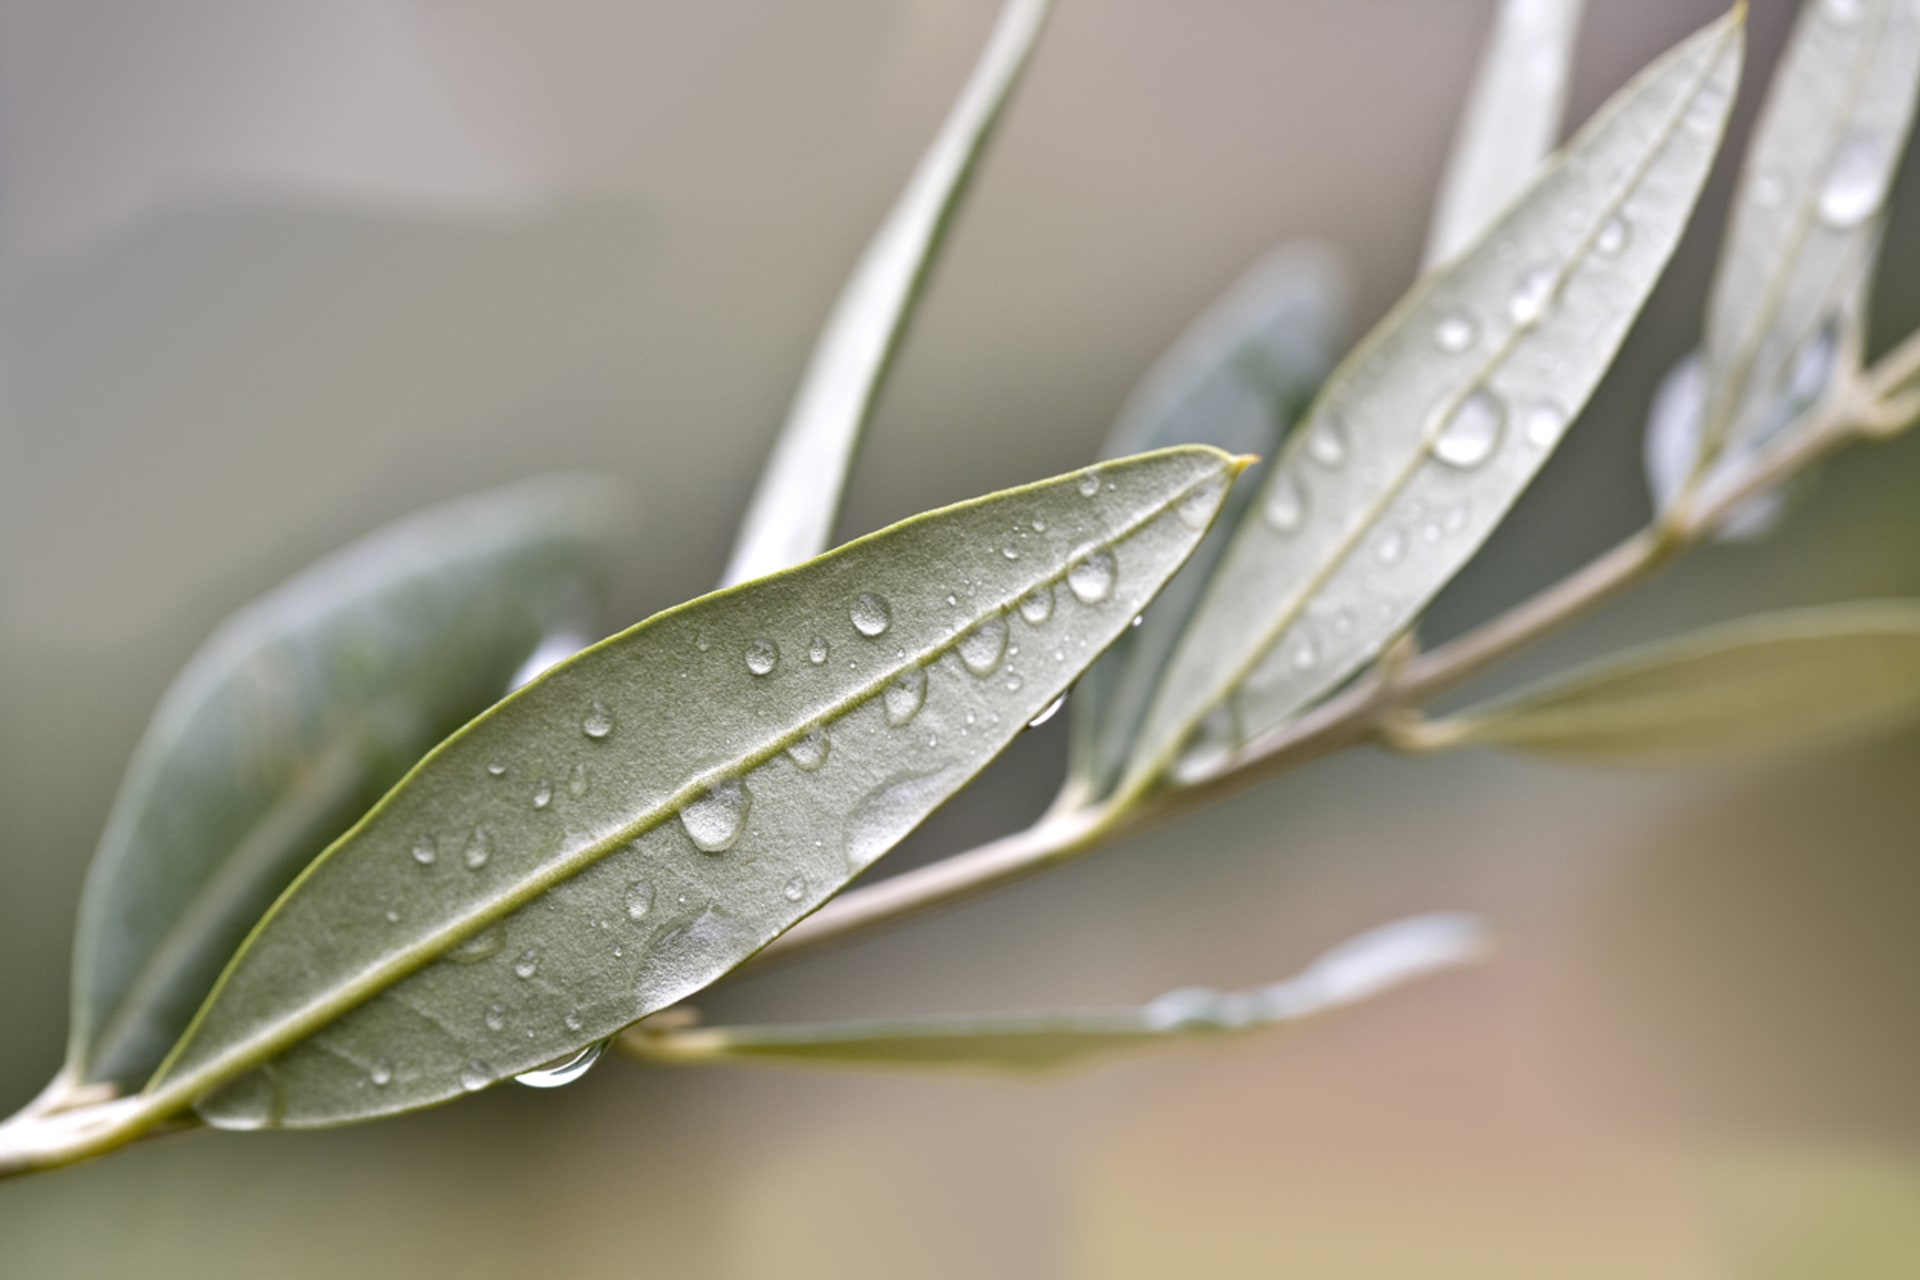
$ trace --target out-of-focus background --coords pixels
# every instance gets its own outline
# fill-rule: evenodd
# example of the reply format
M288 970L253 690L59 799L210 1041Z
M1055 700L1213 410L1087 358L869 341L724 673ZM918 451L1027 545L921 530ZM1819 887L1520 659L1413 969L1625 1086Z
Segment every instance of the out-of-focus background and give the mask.
M700 1276L1908 1277L1920 1273L1920 734L1812 760L1684 772L1586 772L1485 753L1408 761L1366 751L1311 768L1154 836L946 916L714 991L708 1017L739 1020L1143 1000L1173 985L1265 982L1356 930L1434 907L1484 912L1500 932L1498 960L1298 1032L1143 1057L1048 1081L645 1068L614 1059L556 1094L505 1087L433 1112L329 1134L198 1136L150 1143L76 1170L0 1186L0 1271L19 1276L645 1275ZM425 502L544 469L602 468L638 486L641 526L617 596L623 623L707 589L834 290L963 79L993 16L987 0L431 0L261 4L251 0L4 0L0 30L0 1110L25 1102L60 1061L72 914L85 864L125 759L166 681L220 617L321 553ZM1244 265L1282 240L1326 237L1350 250L1368 323L1410 282L1445 149L1492 6L1484 0L1062 0L887 390L853 486L844 532L1085 463L1137 374ZM1920 592L1920 440L1842 457L1775 540L1706 553L1523 661L1514 675L1757 607ZM1637 439L1653 381L1693 341L1732 173L1723 163L1697 226L1602 393L1495 543L1442 600L1430 627L1452 630L1549 581L1645 518ZM1060 725L1034 732L888 862L905 866L1015 827L1044 807L1062 765ZM1590 3L1570 113L1574 121L1718 8L1715 0ZM1898 191L1876 309L1882 345L1920 320L1920 172ZM1792 14L1788 0L1756 0L1740 138Z

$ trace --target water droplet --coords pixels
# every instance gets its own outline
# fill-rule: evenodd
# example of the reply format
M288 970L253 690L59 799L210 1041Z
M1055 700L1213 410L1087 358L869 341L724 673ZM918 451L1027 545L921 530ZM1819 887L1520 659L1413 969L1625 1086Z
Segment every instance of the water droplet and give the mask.
M1296 531L1304 524L1306 510L1306 494L1296 475L1286 471L1279 471L1269 489L1263 509L1266 522L1277 532L1287 535Z
M540 960L540 952L538 948L528 948L518 957L513 966L515 975L522 979L530 979L537 973Z
M585 1074L601 1056L607 1042L602 1041L588 1046L574 1054L541 1067L515 1076L516 1083L535 1088L557 1088L571 1083Z
M934 772L896 775L869 792L849 813L843 832L843 850L850 870L863 871L915 826L966 777L964 766L952 766Z
M1465 501L1454 505L1443 515L1443 527L1448 534L1457 534L1463 531L1466 527L1469 515L1469 508Z
M1195 530L1205 529L1213 519L1225 494L1228 481L1223 475L1197 486L1181 498L1176 505L1176 513L1184 525Z
M536 787L533 793L532 800L533 807L537 810L545 810L552 801L552 787L550 781L542 780Z
M1077 487L1080 494L1085 497L1090 498L1094 497L1100 492L1101 482L1097 473L1090 471L1082 474L1078 481Z
M1017 561L1020 557L1020 551L1012 543L1004 545L1001 549L1001 553L1004 558L1009 561Z
M877 637L887 631L891 621L890 605L882 597L869 593L862 593L856 597L851 610L851 620L856 630L861 634L870 638Z
M1051 585L1043 584L1021 598L1017 607L1023 619L1036 626L1045 622L1051 615L1054 605L1054 590Z
M390 1084L394 1076L394 1071L391 1061L385 1057L380 1057L375 1060L370 1069L369 1076L371 1083L377 1087L384 1087Z
M585 1024L582 1016L577 1010L567 1012L563 1021L567 1031L578 1032Z
M719 854L732 847L743 830L751 803L751 795L739 779L727 779L713 786L683 807L679 815L682 826L696 847L704 853Z
M1523 430L1528 443L1537 448L1547 448L1553 446L1560 438L1567 424L1567 415L1557 405L1539 404L1528 409L1523 420Z
M567 788L569 796L575 799L583 798L589 792L591 784L590 774L583 763L576 763L570 773Z
M789 902L799 902L804 897L806 890L806 881L803 875L796 874L788 880L782 890L783 896Z
M1314 462L1325 468L1336 468L1343 464L1348 454L1348 447L1345 428L1338 418L1328 414L1321 417L1312 425L1307 434L1305 447L1308 455Z
M484 827L476 825L473 829L463 852L464 862L469 869L477 869L484 866L490 856L492 848L491 838Z
M829 643L824 636L817 635L811 640L807 653L808 662L814 665L822 665L827 661L830 655Z
M1044 517L1038 516L1034 516L1029 523L1033 532L1038 533L1042 533L1046 532L1049 526Z
M1063 692L1031 719L1028 723L1028 728L1035 728L1044 724L1051 719L1060 711L1067 701L1067 693Z
M1517 325L1530 326L1538 323L1545 315L1559 282L1557 270L1550 264L1543 263L1530 268L1519 277L1509 298L1509 314Z
M1131 628L1138 628L1144 621L1144 614L1136 614L1128 626Z
M1504 428L1506 413L1504 402L1484 388L1472 392L1454 408L1433 443L1432 450L1438 460L1450 466L1463 469L1475 467L1487 461L1495 451Z
M1442 318L1436 326L1434 333L1435 344L1443 351L1452 354L1463 353L1471 347L1478 335L1478 329L1473 319L1463 312L1453 312Z
M1605 220L1599 229L1595 242L1596 248L1601 255L1608 257L1615 257L1625 250L1630 240L1631 233L1629 224L1621 217L1616 215Z
M506 1019L504 1007L496 1002L488 1005L484 1013L483 1018L486 1027L491 1031L498 1032L504 1028Z
M1073 595L1083 603L1092 604L1103 600L1110 594L1117 576L1117 565L1111 551L1099 550L1074 563L1068 570L1067 583Z
M927 675L923 668L911 667L886 686L882 697L886 718L890 725L899 726L911 721L924 703L927 685Z
M507 766L502 763L495 762L487 765L487 771L492 777L497 778L504 776L507 770Z
M746 665L751 674L758 676L766 676L774 670L778 662L778 647L771 639L761 638L753 641L746 650L745 659Z
M1009 672L1003 686L1010 692L1017 691L1021 688L1023 683L1022 678L1017 672Z
M1376 542L1374 550L1375 557L1382 565L1390 565L1398 562L1404 557L1407 545L1404 532L1398 528L1390 528L1385 530Z
M958 652L965 667L975 675L988 675L998 668L1006 652L1008 641L1008 627L1004 618L996 614L983 620L965 634L958 643Z
M391 910L385 911L385 918L389 924L397 924L400 918L399 913L395 910Z
M435 840L429 835L423 834L416 839L411 850L413 859L421 866L431 865L435 862L437 854L437 846Z
M824 727L816 727L790 746L786 752L798 768L810 772L820 769L829 757L830 739Z
M589 711L582 723L583 731L587 737L596 741L603 740L610 735L615 726L614 716L602 702L597 700L592 703Z
M1823 221L1836 229L1849 229L1863 223L1879 209L1884 199L1888 172L1883 160L1883 148L1871 144L1866 140L1857 138L1843 145L1835 157L1819 194L1818 209Z
M463 1090L470 1092L478 1091L487 1087L493 1080L493 1068L482 1060L472 1059L462 1068L459 1075L459 1082Z
M637 880L630 883L627 890L625 902L627 916L633 921L640 921L648 915L654 899L654 889L650 882Z
M1311 637L1301 636L1292 649L1292 663L1295 669L1303 672L1311 670L1316 666L1319 660L1319 649Z

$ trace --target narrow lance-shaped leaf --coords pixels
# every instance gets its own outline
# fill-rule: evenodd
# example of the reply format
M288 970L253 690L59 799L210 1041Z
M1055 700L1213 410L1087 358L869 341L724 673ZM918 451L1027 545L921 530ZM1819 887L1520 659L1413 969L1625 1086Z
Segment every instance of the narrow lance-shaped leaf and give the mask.
M1179 988L1141 1007L875 1019L813 1025L655 1030L645 1022L622 1035L620 1046L636 1057L657 1062L700 1065L732 1061L824 1066L862 1066L895 1069L925 1067L1033 1071L1075 1066L1117 1052L1268 1029L1344 1008L1437 971L1476 961L1484 950L1483 929L1472 917L1442 914L1407 919L1363 934L1324 954L1294 978L1246 991L1225 993L1206 988Z
M1661 513L1671 510L1687 491L1699 459L1705 430L1707 401L1707 373L1703 357L1696 351L1680 359L1660 382L1652 397L1643 442L1643 461L1654 512ZM1752 541L1769 535L1781 524L1787 513L1787 493L1776 490L1753 495L1720 521L1713 534L1714 540L1733 542Z
M1473 249L1423 280L1335 375L1267 479L1258 518L1243 521L1160 686L1122 788L1146 787L1186 751L1177 775L1203 773L1240 743L1276 728L1379 654L1477 550L1545 460L1599 380L1673 250L1711 164L1737 84L1743 26L1738 10L1676 47L1615 96Z
M1588 758L1657 760L1700 755L1755 753L1846 739L1920 719L1920 602L1890 601L1820 607L1752 617L1621 654L1496 702L1414 730L1411 744L1432 747L1485 744Z
M601 564L629 498L611 482L577 478L527 483L436 507L368 537L300 574L224 622L169 687L134 755L115 800L83 893L76 941L73 1024L66 1074L71 1082L138 1085L159 1064L252 924L305 865L359 816L435 742L495 701L546 631L593 626Z
M1874 261L1880 218L1910 128L1920 76L1920 11L1908 0L1817 0L1804 6L1766 100L1748 153L1708 306L1706 354L1709 376L1705 430L1699 464L1758 445L1791 424L1834 381L1843 359L1859 350L1859 300Z
M156 1111L197 1099L202 1116L227 1127L324 1125L435 1103L577 1051L709 984L833 895L981 769L1116 636L1187 556L1214 516L1238 463L1215 449L1185 448L1133 458L916 517L788 571L673 608L558 665L448 739L294 884L256 930L147 1092Z
M1269 459L1330 370L1344 337L1351 290L1346 269L1332 250L1312 243L1283 246L1258 262L1189 328L1143 380L1117 417L1101 454L1107 458L1184 443L1201 443ZM1155 686L1236 525L1248 510L1264 467L1257 465L1233 489L1214 528L1136 626L1122 636L1075 687L1069 771L1071 783L1097 796L1116 782Z
M814 348L793 403L743 521L721 585L740 583L802 562L830 546L833 526L860 438L888 368L976 164L1035 46L1051 0L1007 0L977 66L901 196L856 266Z
M1468 247L1526 186L1541 159L1552 149L1558 134L1584 0L1501 0L1454 143L1431 224L1423 265L1429 269L1451 260Z

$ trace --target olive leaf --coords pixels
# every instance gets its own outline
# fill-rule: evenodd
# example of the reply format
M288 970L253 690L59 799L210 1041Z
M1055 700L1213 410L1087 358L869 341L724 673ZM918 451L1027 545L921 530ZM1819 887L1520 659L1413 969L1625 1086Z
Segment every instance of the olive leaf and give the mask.
M1756 448L1789 426L1858 360L1863 292L1875 258L1882 212L1911 124L1920 72L1920 12L1907 0L1824 0L1804 6L1763 107L1746 159L1708 305L1706 331L1707 390L1706 424L1695 468L1706 468L1722 454Z
M1273 251L1254 265L1191 326L1148 373L1118 414L1101 454L1109 458L1182 443L1205 443L1238 453L1271 457L1330 369L1344 336L1352 289L1346 267L1332 249L1316 244L1294 244ZM1069 773L1072 785L1102 795L1116 780L1161 673L1236 525L1248 509L1262 468L1257 465L1231 492L1217 523L1136 626L1123 634L1077 685L1073 699Z
M1683 230L1719 142L1738 79L1744 20L1737 9L1663 56L1612 99L1472 250L1423 280L1337 372L1266 478L1256 519L1242 521L1167 669L1129 763L1123 791L1149 786L1171 767L1178 777L1204 773L1243 742L1275 728L1377 656L1481 545L1547 457L1605 370Z
M1920 718L1920 601L1886 601L1827 606L1755 616L1634 650L1436 723L1416 726L1410 745L1438 747L1484 743L1562 755L1628 760L1761 752L1862 736Z
M1052 0L1008 0L968 81L899 199L857 263L817 343L742 523L721 585L734 585L799 563L826 549L860 438L890 364L975 167L1039 37Z
M1467 107L1463 112L1437 200L1423 262L1430 269L1453 259L1470 246L1523 189L1557 138L1584 0L1503 0L1481 57Z
M83 892L74 955L73 1023L65 1074L70 1082L138 1085L159 1064L254 921L304 866L362 813L434 743L499 698L513 672L551 629L592 626L603 552L625 524L626 491L605 480L562 478L522 484L435 507L370 536L303 572L225 621L169 687L137 748L110 813Z
M622 1034L620 1048L642 1060L697 1065L734 1061L796 1065L877 1067L891 1069L928 1067L1033 1071L1075 1066L1112 1053L1206 1037L1263 1030L1347 1007L1436 971L1476 961L1484 951L1483 927L1470 916L1436 914L1403 920L1365 933L1322 955L1297 976L1263 987L1229 994L1202 987L1173 990L1142 1007L907 1017L808 1025L657 1030L645 1022Z
M1124 460L913 518L787 571L668 610L559 664L446 740L299 878L258 926L146 1093L151 1110L196 1100L203 1117L226 1127L333 1124L430 1104L575 1053L712 982L837 892L981 769L1118 634L1190 552L1214 517L1239 462L1216 450L1191 446Z
M1670 512L1684 496L1699 459L1705 435L1707 399L1707 373L1703 356L1693 351L1676 363L1654 391L1643 439L1644 467L1653 508L1658 513ZM1744 501L1719 522L1713 533L1715 540L1729 542L1753 541L1769 535L1782 524L1787 514L1787 493L1769 490Z

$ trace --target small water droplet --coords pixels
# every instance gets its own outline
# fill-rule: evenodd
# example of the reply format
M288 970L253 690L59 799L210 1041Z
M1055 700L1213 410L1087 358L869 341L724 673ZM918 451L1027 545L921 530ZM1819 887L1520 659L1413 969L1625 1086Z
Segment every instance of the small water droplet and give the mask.
M552 787L550 782L543 779L536 787L532 796L533 807L537 810L545 810L552 801Z
M603 740L609 736L615 727L615 721L612 712L601 702L595 699L582 723L583 731L587 737L596 741Z
M412 847L412 857L419 865L426 866L431 865L435 862L437 854L437 845L432 836L423 834L417 838Z
M1144 614L1136 614L1128 626L1131 628L1137 628L1143 624L1144 620Z
M571 1032L578 1032L585 1025L582 1015L577 1011L568 1011L563 1020L567 1030Z
M470 1092L478 1091L487 1087L493 1080L493 1068L482 1060L472 1059L462 1068L459 1077L459 1082L463 1090Z
M783 896L788 902L798 902L804 897L806 890L806 881L803 875L796 874L787 881L782 890Z
M1017 691L1022 687L1023 683L1022 677L1016 672L1009 672L1003 686L1010 692Z
M627 890L625 902L627 916L633 921L640 921L648 915L654 899L654 889L651 883L643 880L637 880L630 883Z
M829 643L824 636L816 635L811 639L807 652L807 659L811 665L822 665L827 661L830 655Z
M1509 314L1517 325L1530 326L1538 323L1545 315L1559 282L1557 270L1550 264L1543 263L1530 268L1519 277L1509 298Z
M1523 430L1528 443L1537 448L1547 448L1553 446L1560 438L1567 424L1567 415L1558 406L1547 404L1538 404L1527 410L1523 420Z
M1383 565L1390 565L1398 562L1404 557L1406 549L1406 539L1403 531L1397 528L1389 528L1382 533L1375 545L1374 552L1376 560Z
M700 633L696 635L695 645L698 651L704 653L709 651L711 647L711 639L704 633Z
M975 675L986 676L998 668L1006 652L1008 641L1008 627L1004 618L996 614L983 620L963 635L958 644L958 652L965 667Z
M1835 229L1850 229L1863 223L1879 209L1884 199L1888 172L1883 160L1883 148L1857 138L1843 145L1835 157L1820 191L1818 208L1821 219Z
M830 740L825 727L816 727L788 747L787 753L797 767L808 772L817 770L825 764L830 751Z
M1625 250L1630 240L1630 226L1624 218L1616 215L1605 219L1596 236L1595 245L1600 254L1607 257L1615 257Z
M535 1088L557 1088L571 1083L585 1074L601 1056L607 1042L601 1040L573 1054L537 1069L515 1075L516 1083Z
M1504 402L1483 387L1474 391L1455 406L1434 440L1432 451L1438 460L1452 467L1464 469L1475 467L1487 461L1494 453L1504 428L1506 413Z
M1453 312L1444 317L1437 323L1434 333L1434 340L1439 349L1450 354L1463 353L1471 347L1478 335L1478 328L1472 318L1463 312Z
M1267 524L1277 532L1284 534L1296 532L1304 523L1306 511L1306 494L1296 475L1287 471L1278 471L1269 489L1263 509Z
M748 670L755 676L766 676L774 670L778 662L778 648L774 641L764 638L753 640L746 650L745 661Z
M851 610L851 619L854 627L861 635L871 638L884 634L891 623L891 611L888 602L880 596L869 593L862 593L856 597Z
M496 1002L488 1005L484 1013L483 1018L486 1027L491 1031L498 1032L504 1028L506 1019L504 1007Z
M924 703L927 685L927 675L925 670L916 666L908 669L887 685L883 694L883 702L886 719L890 725L901 726L912 720Z
M1073 564L1068 570L1067 583L1073 595L1083 603L1092 604L1105 599L1111 592L1117 576L1117 564L1111 552L1099 549Z
M1320 417L1309 429L1305 446L1308 456L1316 463L1325 468L1332 469L1342 465L1349 454L1345 427L1339 419L1330 413Z
M491 837L483 826L475 825L463 852L463 857L467 868L476 870L485 865L490 856L492 847Z
M1054 606L1054 590L1051 585L1043 584L1020 599L1018 606L1019 612L1025 621L1036 626L1043 623L1051 616Z
M1001 553L1004 558L1009 561L1017 561L1020 557L1020 551L1012 543L1004 545L1001 549Z
M1456 534L1462 532L1466 527L1469 515L1469 509L1465 501L1454 505L1443 515L1443 527L1448 534Z
M540 960L540 952L538 948L528 948L516 960L513 967L515 975L522 979L530 979L537 973Z
M1221 476L1197 486L1181 498L1176 505L1176 511L1179 518L1187 527L1197 530L1204 529L1209 525L1219 507L1228 485L1227 477Z
M1295 669L1303 672L1312 670L1319 662L1319 648L1311 637L1302 636L1295 643L1292 650L1292 664Z
M399 913L395 910L391 910L385 911L385 918L389 924L397 924L400 919Z
M371 1083L377 1087L385 1087L393 1081L394 1071L391 1061L385 1057L380 1057L375 1060L370 1069L369 1076Z
M591 784L590 774L583 763L576 763L570 773L567 787L569 796L575 799L583 798L589 792Z
M1038 533L1042 533L1046 532L1049 526L1044 517L1038 516L1034 516L1029 523L1033 532Z
M487 765L487 771L492 777L497 778L504 776L507 771L507 766L502 763L495 762Z
M1028 728L1035 728L1044 724L1051 719L1060 711L1067 701L1067 693L1063 692L1031 719L1028 723Z
M737 841L744 827L751 803L751 795L739 779L727 779L712 786L700 796L684 805L679 815L682 826L696 847L704 853L713 854L723 853Z
M1097 473L1090 471L1082 474L1077 483L1078 490L1081 495L1088 498L1094 497L1100 492L1101 482Z

